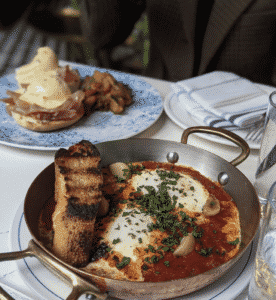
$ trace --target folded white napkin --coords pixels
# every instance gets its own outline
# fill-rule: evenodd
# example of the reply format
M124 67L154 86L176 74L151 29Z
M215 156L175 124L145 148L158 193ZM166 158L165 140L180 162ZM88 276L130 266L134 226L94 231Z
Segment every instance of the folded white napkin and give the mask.
M178 97L180 102L183 106L192 116L195 120L201 124L216 127L246 127L258 121L266 111L268 103L268 96L264 91L251 81L229 72L215 71L210 73L171 84L172 92Z

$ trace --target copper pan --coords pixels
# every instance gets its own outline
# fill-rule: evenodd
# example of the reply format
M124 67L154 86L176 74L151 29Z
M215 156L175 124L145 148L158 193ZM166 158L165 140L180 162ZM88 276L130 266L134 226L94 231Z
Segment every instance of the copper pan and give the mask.
M140 161L178 162L183 165L190 166L212 180L219 181L233 198L239 208L243 247L233 259L207 272L192 277L164 282L138 282L122 281L93 275L73 267L63 262L56 257L41 243L37 228L38 216L44 204L54 193L54 163L50 165L39 174L30 187L25 198L24 211L26 223L33 238L25 251L12 253L0 254L0 261L18 259L28 256L35 256L48 268L56 273L64 279L71 282L73 288L72 292L67 299L77 299L82 293L90 293L95 295L100 299L106 299L107 295L123 299L166 299L188 294L198 290L214 282L235 265L245 252L255 236L259 225L260 217L260 207L257 195L251 183L236 167L240 163L246 159L249 154L249 148L246 142L238 136L225 130L206 127L193 127L185 130L181 139L181 143L162 140L137 138L100 143L97 147L101 154L103 166L120 161L127 161L131 162ZM218 156L206 151L187 144L188 136L196 132L218 135L231 141L238 145L242 150L240 155L230 163Z

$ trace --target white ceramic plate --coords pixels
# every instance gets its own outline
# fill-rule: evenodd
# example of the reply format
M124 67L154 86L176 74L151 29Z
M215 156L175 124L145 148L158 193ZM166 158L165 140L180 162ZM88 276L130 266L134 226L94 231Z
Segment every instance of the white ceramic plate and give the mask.
M184 129L190 127L197 126L201 125L185 110L177 97L171 93L165 98L164 105L164 109L169 118L179 126ZM196 134L202 138L222 144L233 146L234 144L227 140L214 135L204 134ZM257 85L264 90L269 95L276 88L268 86L259 84ZM249 130L231 130L242 138L245 138ZM260 149L260 143L251 142L247 140L248 144L251 149Z
M91 114L88 118L84 118L72 126L56 131L44 133L35 132L24 128L18 125L6 112L6 104L0 101L0 143L15 147L37 150L57 150L62 147L68 147L79 142L83 139L88 140L94 144L107 141L129 138L143 131L152 125L159 117L163 110L162 98L157 90L153 88L150 84L135 75L78 64L61 61L60 64L62 66L67 64L78 69L80 74L83 78L88 75L92 75L96 69L102 72L107 71L114 76L117 80L126 84L133 90L133 103L120 115L116 115L111 112L98 111ZM6 90L16 90L18 87L14 73L0 78L0 98L7 98Z
M231 300L236 298L248 284L253 270L255 253L256 251L256 242L253 242L247 251L235 266L222 277L212 284L204 288L197 292L181 297L175 298L175 300L207 300L211 299L218 300ZM44 266L40 264L38 260L34 258L28 258L16 261L20 275L24 281L34 292L40 295L41 299L50 300L57 300L66 299L71 290L70 286L65 283L48 271ZM31 237L24 219L23 208L23 202L19 208L14 219L11 230L11 251L20 251L26 249ZM90 299L83 296L79 299ZM109 296L109 300L116 299Z

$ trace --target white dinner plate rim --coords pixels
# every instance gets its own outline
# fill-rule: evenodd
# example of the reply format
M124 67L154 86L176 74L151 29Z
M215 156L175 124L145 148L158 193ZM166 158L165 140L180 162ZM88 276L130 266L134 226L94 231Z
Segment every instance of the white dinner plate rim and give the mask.
M174 96L171 91L164 99L164 109L168 117L176 124L181 128L186 129L190 127L197 126L202 125L198 123L194 119L183 107L179 102L178 98ZM196 133L197 136L204 139L221 144L232 146L237 146L228 140L214 135L206 134L200 134ZM276 88L274 87L262 84L256 84L261 88L269 95ZM260 143L256 143L251 141L247 141L249 148L259 150L260 148ZM234 130L232 131L241 137L244 138L248 132L247 130Z
M254 260L257 244L254 240L241 259L242 263L242 270L240 270L237 263L228 273L223 276L223 280L219 280L211 285L191 294L175 298L173 299L176 300L232 300L236 297L245 289L249 282L254 266ZM48 287L45 286L46 279L37 278L34 272L35 268L32 269L31 263L26 261L26 259L16 260L17 267L21 277L26 284L28 286L37 294L44 298L46 300L60 300L64 299L50 291ZM11 251L21 251L25 249L22 244L26 247L31 237L24 219L24 201L19 207L12 223L10 233L10 243ZM27 239L23 239L22 232L29 238ZM206 293L211 294L210 298L206 298ZM108 300L117 299L113 297L108 297ZM38 266L48 271L43 265ZM70 289L68 286L66 290L69 294ZM59 283L61 287L62 282L59 278ZM40 264L38 260L36 264ZM210 286L212 289L210 292Z
M35 132L21 127L6 113L5 104L0 102L0 110L2 113L0 120L0 144L17 148L42 151L55 151L61 148L66 148L78 142L82 139L87 139L95 144L107 141L125 139L132 137L144 131L154 124L159 118L163 111L163 101L159 92L149 83L137 75L114 70L65 61L59 61L60 66L68 65L74 68L78 68L82 76L92 75L94 70L98 70L102 72L109 72L117 78L136 89L134 100L134 104L129 106L122 115L116 115L110 112L100 112L92 113L87 119L82 119L74 125L60 130L44 133ZM3 83L1 86L1 80L6 80L15 86L16 82L13 74L9 74L0 78L0 94L1 98L7 97L6 90L11 88L3 87ZM106 124L111 128L112 136L107 136L110 132L103 126ZM126 78L126 83L121 79ZM115 123L116 127L111 125Z

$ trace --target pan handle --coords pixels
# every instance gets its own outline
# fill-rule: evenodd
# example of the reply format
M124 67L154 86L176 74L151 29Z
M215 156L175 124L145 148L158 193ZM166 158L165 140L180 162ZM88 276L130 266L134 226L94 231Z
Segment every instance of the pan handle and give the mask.
M233 166L237 166L241 163L249 156L250 150L249 146L245 140L244 140L239 136L234 133L224 129L220 128L216 128L205 126L198 126L194 127L191 127L186 129L183 133L181 139L181 143L186 144L187 144L188 136L193 133L204 133L213 134L227 139L239 146L242 150L241 154L236 158L230 162Z
M6 253L0 253L0 262L3 261L7 261L21 259L29 256L29 257L33 256L32 252L28 247L26 250L14 252ZM0 285L0 299L7 300L16 300L12 297L11 297Z
M12 297L11 297L0 285L0 299L3 300L16 300Z
M106 300L109 295L105 293L101 293L99 289L91 283L86 280L82 278L77 274L68 269L68 268L52 257L45 252L41 247L36 244L34 240L31 240L28 245L28 248L25 250L17 252L5 253L0 253L0 262L8 260L15 260L20 259L26 257L35 257L46 267L51 271L52 271L62 279L65 279L66 281L70 281L73 287L72 291L66 300L77 300L81 295L86 294L91 294L97 297L97 299ZM6 291L0 289L0 296L1 294L5 295L7 300L11 300L14 299L7 295Z

